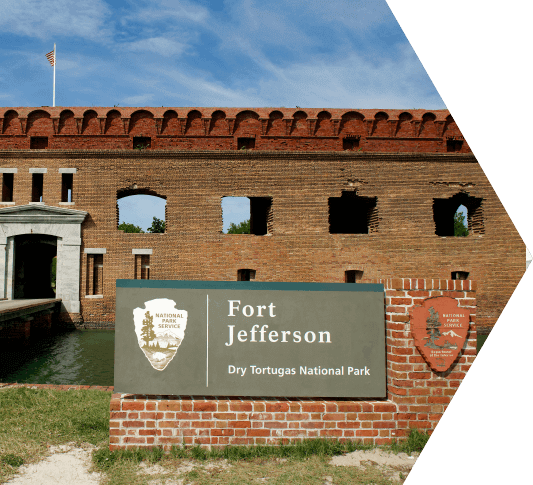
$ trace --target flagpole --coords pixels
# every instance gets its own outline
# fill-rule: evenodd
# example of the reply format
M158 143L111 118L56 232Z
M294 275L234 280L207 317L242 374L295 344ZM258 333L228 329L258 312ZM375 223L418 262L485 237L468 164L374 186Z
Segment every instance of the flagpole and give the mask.
M56 64L56 45L54 42L54 61L53 84L53 107L55 107L55 82Z

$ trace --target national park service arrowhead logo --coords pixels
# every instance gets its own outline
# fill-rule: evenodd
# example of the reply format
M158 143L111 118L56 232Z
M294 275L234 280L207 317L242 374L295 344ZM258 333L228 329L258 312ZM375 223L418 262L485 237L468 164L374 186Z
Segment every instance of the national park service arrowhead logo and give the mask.
M162 298L148 301L144 304L145 308L135 308L133 311L135 330L140 348L144 353L153 368L160 371L164 370L176 354L177 350L183 341L187 322L187 311L175 309L176 303L172 300Z
M463 308L459 308L456 300L449 297L437 297L425 300L424 305L413 309L411 324L411 332L417 348L433 370L437 372L444 372L451 366L462 349L468 333L470 310Z

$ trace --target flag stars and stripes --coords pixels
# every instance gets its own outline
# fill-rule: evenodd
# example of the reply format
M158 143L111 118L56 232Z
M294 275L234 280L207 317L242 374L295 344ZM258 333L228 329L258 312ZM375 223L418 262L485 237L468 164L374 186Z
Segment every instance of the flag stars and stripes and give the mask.
M46 54L46 55L47 58L53 67L55 64L55 59L54 50Z

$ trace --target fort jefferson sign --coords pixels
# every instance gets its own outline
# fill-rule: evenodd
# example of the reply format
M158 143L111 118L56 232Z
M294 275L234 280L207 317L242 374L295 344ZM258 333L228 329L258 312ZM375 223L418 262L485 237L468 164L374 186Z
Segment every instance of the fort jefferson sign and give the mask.
M341 284L179 281L117 280L115 356L115 391L120 393L217 396L364 397L378 398L386 396L386 372L384 302L384 287L379 284Z

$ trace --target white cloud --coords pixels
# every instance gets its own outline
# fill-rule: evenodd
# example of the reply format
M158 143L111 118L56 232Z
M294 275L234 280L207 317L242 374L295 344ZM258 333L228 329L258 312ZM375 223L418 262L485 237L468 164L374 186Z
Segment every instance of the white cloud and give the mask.
M110 15L110 11L104 0L78 0L74 2L67 0L57 0L45 2L41 0L0 0L0 27L4 33L11 33L44 39L49 39L70 36L75 36L100 41L107 39L111 30L106 26L106 22Z
M380 62L370 62L352 53L339 56L335 60L325 56L280 69L285 83L280 83L280 79L264 79L259 82L259 95L265 100L277 100L279 104L287 106L318 107L390 108L411 108L424 107L434 109L442 109L446 107L431 88L431 81L427 78L429 96L420 91L421 81L427 75L414 53L410 49L404 48L395 59L387 59Z
M150 94L145 94L133 96L125 97L127 98L122 98L122 102L123 102L125 106L131 106L140 105L149 106L151 100L152 100L154 96L151 92Z
M167 57L173 56L173 57L181 55L188 46L186 44L163 37L153 37L151 38L145 39L129 43L122 44L121 47L132 51L141 51L152 52Z
M182 98L190 100L190 106L260 106L265 102L252 89L246 90L236 90L226 86L221 83L207 80L209 74L205 73L192 73L189 75L177 69L161 69L154 66L154 70L150 69L151 77L156 76L164 75L172 81L170 84L168 80L162 80L156 89L163 94L171 98Z
M132 13L123 17L121 20L122 25L126 25L128 22L143 23L151 23L163 21L191 21L195 23L203 23L209 16L209 11L205 8L190 2L180 1L179 3L174 0L152 0L142 2L142 7L138 8L134 8Z

